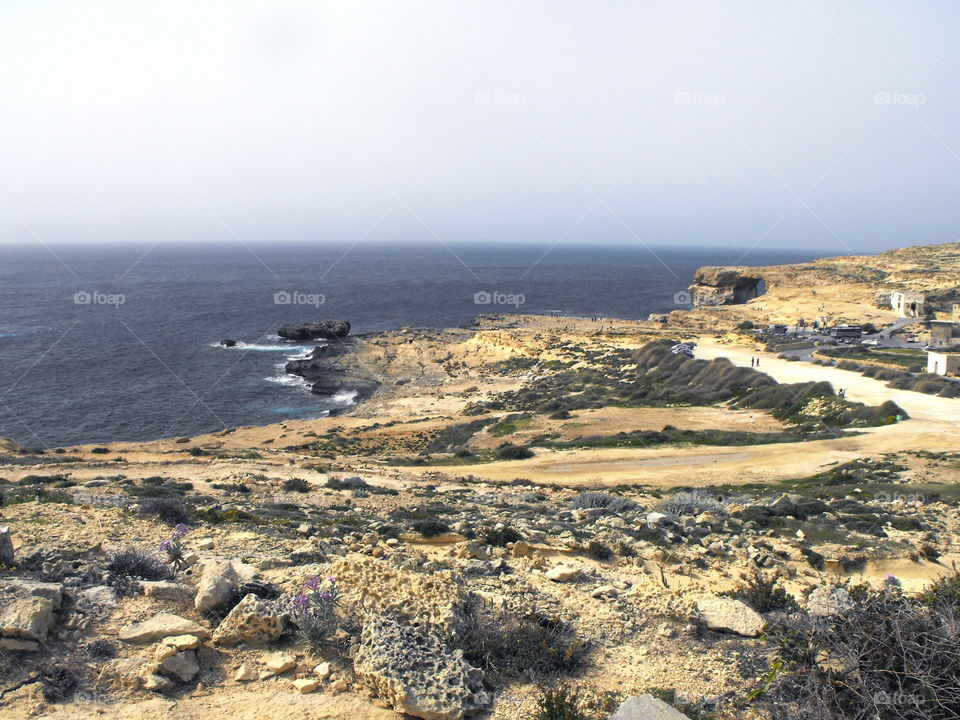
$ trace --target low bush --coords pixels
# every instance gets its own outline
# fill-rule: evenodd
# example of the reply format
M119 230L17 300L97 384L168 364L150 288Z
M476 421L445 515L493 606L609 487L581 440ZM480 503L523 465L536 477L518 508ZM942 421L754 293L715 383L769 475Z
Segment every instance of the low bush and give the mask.
M445 522L434 519L417 520L411 525L414 531L427 538L433 537L450 531L450 527Z
M577 692L564 685L554 689L546 688L541 691L537 699L537 707L533 716L533 720L588 720L588 717L583 710Z
M571 499L569 506L572 509L605 509L613 513L617 513L635 510L639 507L638 504L626 498L618 497L601 492L586 492L578 495Z
M483 539L486 544L499 547L504 547L509 543L513 543L522 540L522 535L512 527L507 526L498 529L497 527L489 528L482 532Z
M766 695L780 716L800 720L825 720L837 718L892 720L945 720L960 717L960 618L954 590L960 582L955 576L941 582L930 595L914 598L904 595L897 581L891 577L880 590L861 585L849 588L853 607L831 617L790 616L767 635L776 645L777 660L772 669L770 688Z
M190 519L190 515L179 500L171 497L156 497L142 500L139 504L139 512L142 514L155 516L165 523L171 525L186 524Z
M777 610L788 612L798 612L800 607L795 598L782 586L777 578L767 576L756 571L751 575L747 577L732 590L723 593L723 595L741 600L758 612L765 613Z
M722 515L727 515L726 506L720 501L706 494L695 492L679 492L661 500L654 509L659 512L677 517L698 515L705 512L710 512Z
M527 447L510 444L506 444L496 449L496 454L499 459L506 460L514 460L530 458L534 456L534 452Z
M111 556L107 566L107 571L116 578L133 578L151 581L170 579L171 574L170 568L162 560L151 554L136 548L126 548L115 553Z
M289 478L283 482L283 489L287 491L302 493L309 492L311 488L310 483L306 480L302 478Z
M524 678L533 679L568 674L579 668L587 654L587 644L579 638L573 626L561 619L538 612L516 613L506 609L495 607L489 602L473 597L467 604L465 628L459 644L468 662L486 671L496 678Z

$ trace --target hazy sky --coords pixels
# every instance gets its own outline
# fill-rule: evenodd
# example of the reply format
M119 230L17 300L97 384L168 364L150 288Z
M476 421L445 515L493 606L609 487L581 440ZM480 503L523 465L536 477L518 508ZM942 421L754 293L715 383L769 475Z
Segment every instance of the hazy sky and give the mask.
M602 241L834 249L839 253L910 244L956 241L960 231L960 3L944 1L612 0L309 2L5 0L0 7L0 242L55 242L242 240Z

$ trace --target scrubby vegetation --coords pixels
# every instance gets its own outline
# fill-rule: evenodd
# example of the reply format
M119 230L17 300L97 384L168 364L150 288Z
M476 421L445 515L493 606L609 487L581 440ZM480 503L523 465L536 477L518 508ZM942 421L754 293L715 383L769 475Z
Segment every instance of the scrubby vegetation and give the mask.
M877 718L884 720L945 720L960 716L960 643L958 607L951 592L933 603L905 595L894 578L879 589L859 585L850 589L851 607L832 616L793 616L780 624L771 636L777 647L776 681L770 693L779 705L777 717L810 720ZM947 583L951 586L957 582L955 577Z

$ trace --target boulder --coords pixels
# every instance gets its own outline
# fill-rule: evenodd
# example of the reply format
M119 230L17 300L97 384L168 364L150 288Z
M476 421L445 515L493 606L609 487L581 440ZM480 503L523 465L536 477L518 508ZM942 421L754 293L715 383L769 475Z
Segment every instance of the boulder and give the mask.
M678 711L668 704L649 694L639 696L632 696L626 699L610 717L609 720L690 720L688 716Z
M46 640L47 634L54 624L53 603L49 598L37 596L27 596L14 601L7 606L0 615L0 635L7 637L41 642Z
M209 637L210 633L207 629L195 622L170 613L161 612L146 620L130 624L122 628L119 633L119 639L129 643L150 643L170 636L193 635L201 639Z
M199 666L195 652L191 650L188 650L183 652L179 652L163 660L160 664L160 671L165 675L183 683L189 682L194 679L199 672Z
M237 582L237 576L230 562L224 561L213 561L205 564L197 586L197 591L194 603L196 609L201 612L209 612L223 606L229 598L231 593Z
M276 641L282 633L285 625L286 618L273 601L263 600L253 594L248 594L227 615L214 632L213 639L217 644L228 646L243 643L254 645L263 645Z
M348 611L357 614L365 611L377 615L389 615L432 626L443 636L455 636L462 627L463 615L460 609L465 600L448 573L422 574L399 569L381 560L361 555L353 555L335 562L329 573L336 578L342 600Z
M13 567L15 560L12 537L8 526L0 527L0 566Z
M710 629L721 632L728 632L749 637L756 637L762 632L764 621L761 615L740 600L720 597L711 597L699 600L696 605L702 621Z
M343 338L349 335L351 327L349 322L337 320L323 320L313 322L297 324L286 324L280 327L277 334L282 338L298 341L325 339L330 340Z
M482 672L465 661L461 650L451 650L431 628L386 615L371 617L364 626L354 662L354 670L359 683L370 691L377 700L393 710L427 720L460 720L485 708L492 699L484 688Z
M1 588L6 592L12 591L17 596L25 595L48 598L51 601L55 610L61 608L63 587L60 583L51 583L25 579L14 578L5 582Z

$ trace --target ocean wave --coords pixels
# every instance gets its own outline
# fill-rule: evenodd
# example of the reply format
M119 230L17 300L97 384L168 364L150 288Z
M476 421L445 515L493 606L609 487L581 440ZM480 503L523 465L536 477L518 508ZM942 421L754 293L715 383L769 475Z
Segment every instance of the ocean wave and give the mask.
M340 391L331 396L331 400L342 405L351 405L355 403L358 392L354 390L350 391Z
M291 359L298 358L313 351L316 345L302 346L283 344L279 344L275 345L271 344L246 343L238 341L235 346L231 347L222 346L219 342L209 343L210 347L221 348L231 350L246 350L262 352L285 352L291 354Z

